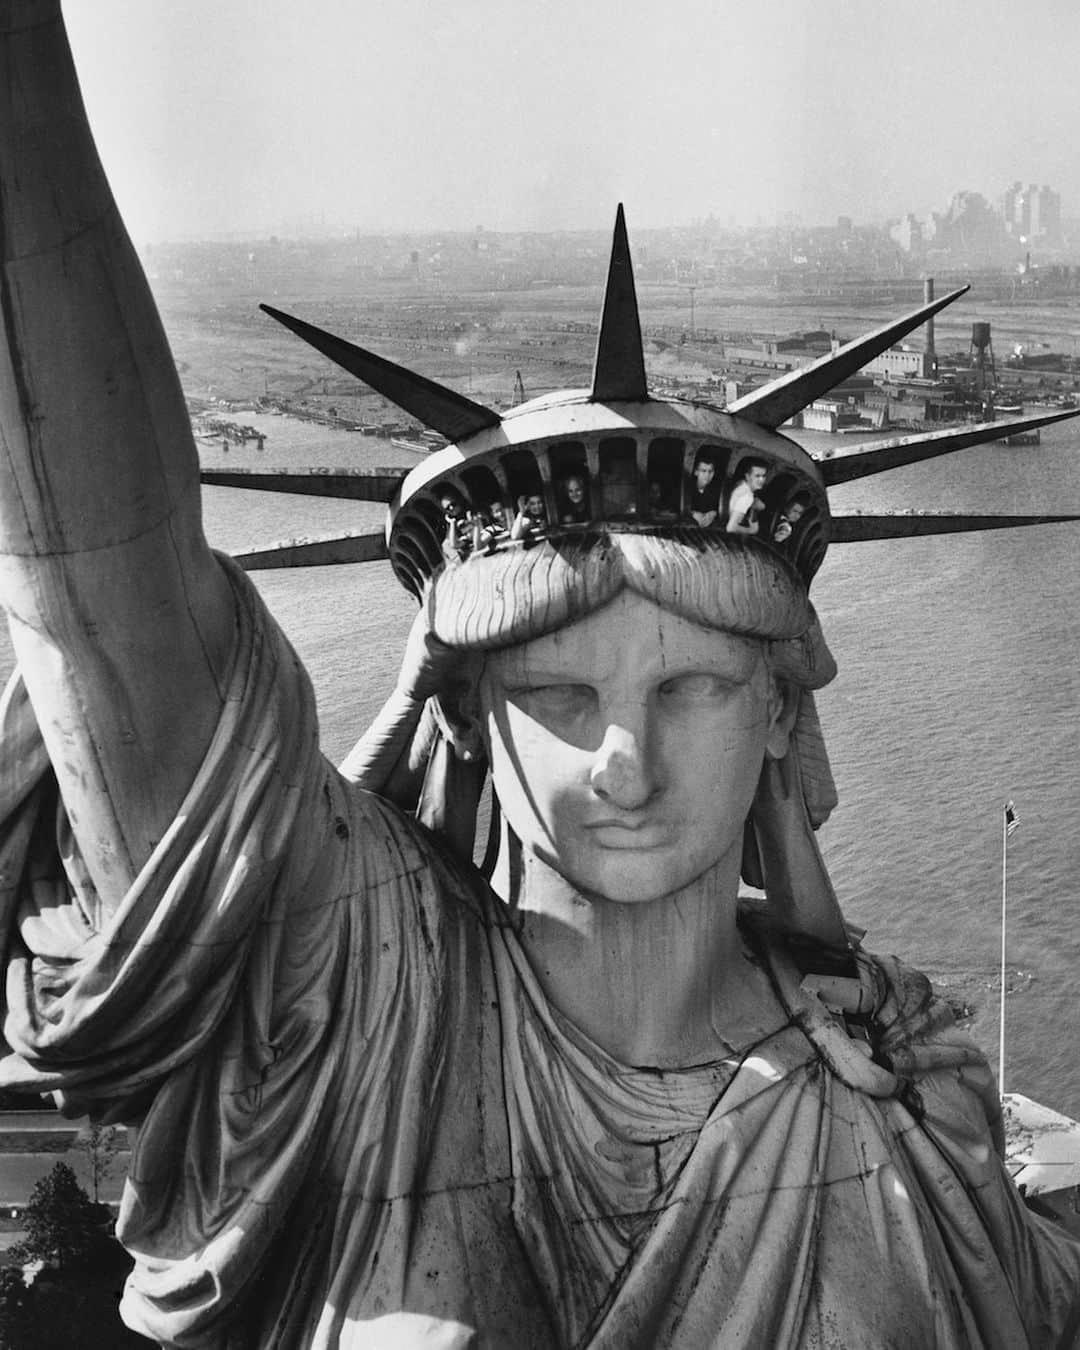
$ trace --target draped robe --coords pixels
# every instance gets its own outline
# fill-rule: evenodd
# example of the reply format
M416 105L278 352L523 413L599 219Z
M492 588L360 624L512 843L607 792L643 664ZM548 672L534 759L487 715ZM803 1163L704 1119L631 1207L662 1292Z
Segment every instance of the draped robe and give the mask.
M182 1347L388 1347L631 1350L773 1347L1042 1347L1074 1344L1080 1321L1080 1246L1022 1206L995 1147L996 1097L988 1067L919 975L891 961L860 958L877 1000L877 1062L805 991L784 954L747 931L789 1015L777 1032L714 1063L673 1070L619 1064L550 1006L531 971L510 913L475 872L388 803L351 785L319 754L313 697L304 670L250 587L237 578L240 638L221 723L186 800L115 914L102 913L69 826L22 685L13 680L0 711L5 752L0 778L0 891L7 971L3 1084L54 1092L66 1109L135 1123L135 1139L117 1233L136 1259L121 1308L127 1322L152 1339Z

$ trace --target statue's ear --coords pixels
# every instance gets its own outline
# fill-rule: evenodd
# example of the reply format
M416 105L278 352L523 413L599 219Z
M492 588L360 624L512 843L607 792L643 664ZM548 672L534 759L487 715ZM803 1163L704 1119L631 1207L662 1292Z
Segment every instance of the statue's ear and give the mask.
M766 744L766 755L773 760L782 760L789 749L791 732L798 714L801 691L798 687L772 675L768 709L769 723Z
M467 762L479 761L484 755L483 739L481 734L482 718L479 690L482 657L461 663L435 699L436 718L443 734L452 746L457 757Z

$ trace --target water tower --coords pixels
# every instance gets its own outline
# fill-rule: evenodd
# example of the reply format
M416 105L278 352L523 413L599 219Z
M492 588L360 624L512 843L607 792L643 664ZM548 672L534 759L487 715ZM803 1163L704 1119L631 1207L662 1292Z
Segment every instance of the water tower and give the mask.
M991 326L989 322L973 322L969 353L970 364L974 374L974 388L980 404L985 410L992 410L994 392L996 388L996 376L991 337Z

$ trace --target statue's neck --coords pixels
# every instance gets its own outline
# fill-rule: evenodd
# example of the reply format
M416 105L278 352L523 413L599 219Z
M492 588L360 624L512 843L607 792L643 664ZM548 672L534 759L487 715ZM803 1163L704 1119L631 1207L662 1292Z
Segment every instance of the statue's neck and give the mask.
M625 903L583 895L552 868L529 854L525 856L518 904L522 943L541 986L556 1009L616 1059L626 1064L673 1066L710 1062L737 1050L775 1029L783 1018L767 975L747 951L736 924L739 853L735 849L705 874L679 892L647 903Z

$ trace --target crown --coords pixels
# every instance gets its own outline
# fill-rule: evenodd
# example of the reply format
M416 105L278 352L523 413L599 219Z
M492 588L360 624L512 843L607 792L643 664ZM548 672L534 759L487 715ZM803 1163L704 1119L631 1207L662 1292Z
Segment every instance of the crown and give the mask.
M811 457L785 438L766 435L708 407L647 399L627 407L621 400L598 404L585 395L564 394L525 404L496 430L478 434L465 446L449 446L415 468L404 480L388 533L389 558L401 582L416 593L444 560L457 556L463 559L597 531L673 533L696 528L754 536L785 553L807 583L820 564L827 544L829 513L824 483Z
M932 511L838 514L829 510L830 487L1077 416L1079 409L977 423L861 444L852 451L814 457L779 429L790 418L964 294L962 287L721 407L693 400L649 395L640 322L624 212L618 206L591 387L549 394L501 413L270 305L261 308L330 359L449 441L410 470L202 471L204 483L389 502L386 532L286 544L238 556L248 569L389 559L398 578L415 595L449 558L472 558L577 534L602 531L676 534L705 529L749 536L786 556L808 587L830 544L1076 520L1072 515L978 515Z

